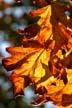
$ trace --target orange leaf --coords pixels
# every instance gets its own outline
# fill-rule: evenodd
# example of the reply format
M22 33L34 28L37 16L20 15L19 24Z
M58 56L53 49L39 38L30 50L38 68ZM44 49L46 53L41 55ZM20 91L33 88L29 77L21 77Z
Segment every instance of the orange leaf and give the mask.
M10 57L6 58L3 59L3 63L4 67L8 70L13 70L12 74L9 76L9 80L11 80L13 84L14 91L14 95L22 95L23 93L24 88L32 83L34 84L35 88L35 93L39 95L40 96L36 99L34 104L39 105L45 103L43 102L52 101L57 105L62 106L66 105L65 106L72 104L72 99L71 101L69 100L66 104L66 101L67 97L71 99L72 95L72 84L71 86L72 80L72 47L71 49L72 44L71 31L66 27L70 27L71 25L65 14L65 11L66 7L62 5L59 5L57 2L47 6L31 12L30 15L35 16L40 16L40 18L35 25L31 25L23 31L24 35L24 37L22 41L22 46L18 47L13 47L7 48L7 50L11 55ZM32 29L34 29L33 33L32 30Z

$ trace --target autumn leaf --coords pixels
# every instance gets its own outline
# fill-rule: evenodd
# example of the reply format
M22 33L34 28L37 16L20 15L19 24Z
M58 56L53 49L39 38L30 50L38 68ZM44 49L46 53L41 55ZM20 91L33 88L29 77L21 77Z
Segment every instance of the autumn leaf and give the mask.
M71 104L72 104L72 95L63 94L62 99L62 104L63 106L67 106Z
M32 0L33 2L33 4L35 4L41 7L43 7L47 5L52 4L50 3L54 0Z
M44 0L32 0L33 4L35 4L41 7L46 6L46 1Z
M22 35L26 36L27 38L31 38L37 35L37 34L40 30L40 26L36 24L32 25L31 25L23 30L19 29L18 32Z
M44 23L46 24L47 21L47 25L49 22L48 29L46 29L46 26L44 31L42 27L38 33L37 33L36 37L33 38L35 39L27 40L29 39L24 37L22 44L23 44L23 47L19 47L7 48L7 51L13 55L9 57L4 59L3 62L4 65L7 70L13 70L13 72L10 76L9 79L13 82L14 88L14 95L19 94L20 91L21 94L22 88L23 88L25 84L23 84L27 81L23 81L26 76L31 78L32 81L34 81L34 83L38 83L40 81L41 83L44 79L44 81L53 74L50 73L52 72L48 72L47 66L48 68L48 62L50 58L50 53L52 48L53 50L54 44L55 42L52 40L50 40L51 34L50 32L53 32L50 30L52 30L50 26L51 25L49 21L50 17L50 15L48 19L47 18L46 18L48 13L50 13L49 15L52 13L49 11L51 7L49 5L48 9L46 6L43 10L44 12L39 16L43 16L39 20L37 24L41 27L41 25L45 25L41 23ZM18 78L22 78L22 84L24 85L20 86L19 87L19 91L18 89L18 88L16 88L20 81L20 80L16 79ZM28 34L30 32L32 34L30 31L32 29L30 28L25 30ZM44 34L42 33L44 32L46 31L46 34ZM45 19L47 19L46 23L45 21L44 19ZM48 75L48 76L46 79L45 76L46 76ZM36 27L35 25L35 29L37 29ZM45 18L43 19L43 18L44 16ZM35 34L34 32L33 34ZM43 36L41 35L43 34ZM46 70L45 68L46 66ZM47 74L49 73L49 75ZM20 88L21 86L21 90Z
M13 84L14 94L14 96L21 95L23 95L24 88L32 83L34 84L35 88L35 93L38 94L38 97L36 98L34 103L31 104L36 105L40 105L48 101L53 101L53 103L61 107L65 106L69 106L72 102L71 98L72 96L72 52L72 40L71 33L72 35L71 25L65 13L66 9L68 8L63 5L58 4L57 2L39 9L31 11L29 14L30 15L33 17L38 16L40 17L36 24L31 25L23 30L24 31L18 31L24 35L22 42L22 45L19 47L11 47L6 49L11 55L12 56L3 59L3 61L2 61L4 66L8 71L13 70L12 74L9 76L9 80L11 80ZM71 99L67 102L66 103L67 98L69 98ZM35 0L37 3L39 2ZM33 31L31 30L34 29Z
M42 48L33 48L33 50L28 48L25 48L25 51L24 48L21 48L22 49L20 52L19 48L20 49L20 47L17 48L8 48L8 51L14 56L8 57L10 58L6 58L3 60L3 64L4 64L6 69L10 70L14 70L14 71L11 75L9 79L13 81L12 82L14 83L14 87L15 86L17 82L15 82L17 78L22 77L24 80L24 76L28 76L37 78L37 80L40 80L43 76L44 78L46 71L45 73L45 69L42 67L42 63L49 65L48 64L49 57L48 59L47 56L50 56L50 51L46 51L46 49ZM14 89L15 93L13 94L17 94L16 88ZM18 56L19 58L19 59L17 58ZM30 52L31 50L31 54ZM23 52L24 51L26 52ZM19 83L19 80L18 81Z

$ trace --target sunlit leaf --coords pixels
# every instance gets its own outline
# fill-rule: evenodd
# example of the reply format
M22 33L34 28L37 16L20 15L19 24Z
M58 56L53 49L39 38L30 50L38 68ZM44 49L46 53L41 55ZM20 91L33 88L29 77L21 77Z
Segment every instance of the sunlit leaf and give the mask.
M31 25L23 30L24 31L19 30L19 31L24 37L22 41L22 46L18 47L13 47L7 48L7 50L11 55L12 56L3 59L3 63L4 67L8 70L13 70L12 74L9 76L9 80L11 80L13 84L14 94L14 96L21 95L23 95L24 88L32 83L34 84L35 88L35 92L38 96L32 104L35 105L40 105L48 101L53 101L53 103L61 107L68 106L72 104L72 60L72 39L71 34L72 36L72 30L70 20L72 19L68 19L65 13L66 9L68 9L69 8L64 5L62 5L56 2L57 3L52 3L52 4L42 8L35 10L32 11L28 14L30 15L33 17L34 17L38 16L39 18L36 24ZM46 3L45 0L43 1L32 0L38 4L43 5L40 3ZM67 102L67 98L71 98L68 100Z

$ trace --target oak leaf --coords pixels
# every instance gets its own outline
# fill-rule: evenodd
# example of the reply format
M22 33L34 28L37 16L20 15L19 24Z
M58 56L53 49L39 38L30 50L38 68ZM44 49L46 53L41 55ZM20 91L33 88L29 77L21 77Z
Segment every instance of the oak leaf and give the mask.
M70 71L72 71L71 63L72 61L72 47L71 49L72 44L71 31L67 29L67 26L70 26L69 19L68 21L67 17L64 12L65 12L66 7L62 5L56 4L58 3L54 3L52 4L34 11L30 12L30 15L34 17L35 16L39 16L40 18L37 22L37 24L36 25L32 25L28 28L27 28L23 31L24 35L24 37L22 41L22 46L18 47L13 47L7 48L7 50L11 55L10 57L6 58L3 59L3 64L4 66L8 71L13 70L12 74L9 76L9 80L11 80L13 84L14 91L14 95L22 95L23 93L24 88L30 84L31 83L33 83L35 87L35 93L39 95L38 96L40 97L36 98L34 105L39 105L45 103L43 102L51 101L55 102L53 103L60 106L66 106L72 104L72 99L71 101L69 100L67 104L66 101L67 97L71 99L72 95L72 85L70 85L72 81L72 74ZM32 30L30 30L34 27L35 30L32 33ZM38 29L39 26L39 31ZM29 36L31 37L26 37Z

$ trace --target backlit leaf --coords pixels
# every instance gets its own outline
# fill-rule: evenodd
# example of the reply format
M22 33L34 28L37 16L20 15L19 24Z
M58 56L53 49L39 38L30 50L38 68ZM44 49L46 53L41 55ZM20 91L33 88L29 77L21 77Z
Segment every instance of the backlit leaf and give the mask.
M23 95L25 87L33 83L35 88L35 92L38 96L32 104L35 105L40 105L48 101L53 101L53 103L57 105L61 108L65 106L66 107L72 104L72 39L71 34L72 36L71 22L70 24L71 19L68 19L65 13L66 9L68 9L68 7L64 5L62 5L56 2L46 6L47 7L43 7L43 6L47 5L45 4L42 5L41 3L46 3L45 0L43 1L32 0L38 4L40 3L43 8L31 11L29 14L30 15L33 17L37 17L36 16L40 17L37 22L36 24L31 25L23 30L22 32L21 30L19 31L24 37L22 41L22 46L18 47L13 47L7 48L7 50L11 55L12 56L3 59L3 64L5 68L9 71L9 70L13 70L12 74L9 76L9 80L11 80L13 84L14 94L14 96L21 95ZM67 100L67 98L71 98Z

